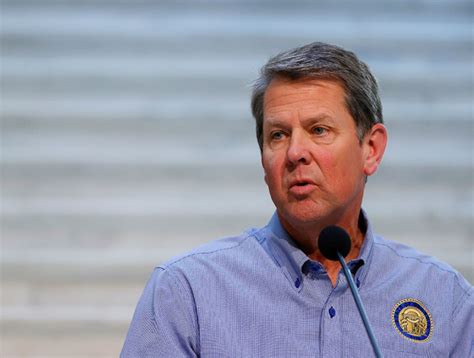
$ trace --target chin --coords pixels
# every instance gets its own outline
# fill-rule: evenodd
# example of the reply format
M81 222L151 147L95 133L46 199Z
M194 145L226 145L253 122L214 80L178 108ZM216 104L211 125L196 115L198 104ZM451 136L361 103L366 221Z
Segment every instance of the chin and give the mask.
M309 225L322 220L328 216L328 213L322 208L312 206L308 207L308 205L295 205L282 211L284 217L289 223L296 224L304 226Z

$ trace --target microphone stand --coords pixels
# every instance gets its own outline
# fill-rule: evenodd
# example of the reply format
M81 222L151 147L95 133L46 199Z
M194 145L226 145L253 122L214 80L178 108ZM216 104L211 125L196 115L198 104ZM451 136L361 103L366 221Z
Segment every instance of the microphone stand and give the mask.
M347 280L349 284L351 290L359 312L362 319L368 335L377 358L383 358L381 351L373 332L365 310L362 304L360 296L358 291L353 280L352 275L347 266L341 254L337 250L337 255L342 267Z

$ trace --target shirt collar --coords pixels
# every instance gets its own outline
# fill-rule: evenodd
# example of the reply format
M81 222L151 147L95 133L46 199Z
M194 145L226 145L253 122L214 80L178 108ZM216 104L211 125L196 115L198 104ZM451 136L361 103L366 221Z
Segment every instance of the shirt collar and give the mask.
M296 290L300 291L302 287L302 267L308 258L297 246L295 242L285 230L280 223L277 213L275 212L268 224L264 229L264 237L261 238L260 242L262 246L275 263L281 268L284 274Z
M282 226L276 212L275 212L268 224L264 229L264 236L259 238L260 243L267 253L281 269L294 288L298 291L302 289L303 272L307 270L309 265L314 269L321 270L321 264L315 261L310 260L302 250L300 250L295 242ZM362 208L361 213L359 226L366 230L364 241L358 258L350 261L348 264L349 268L356 277L358 285L362 284L365 277L368 265L370 262L374 239L372 228L365 212Z
M368 268L370 265L373 255L374 239L374 235L372 226L365 211L366 210L361 209L359 222L359 226L363 228L365 225L365 234L364 241L359 254L358 258L349 262L349 265L352 271L356 278L356 282L358 286L363 284ZM351 268L351 264L353 267Z

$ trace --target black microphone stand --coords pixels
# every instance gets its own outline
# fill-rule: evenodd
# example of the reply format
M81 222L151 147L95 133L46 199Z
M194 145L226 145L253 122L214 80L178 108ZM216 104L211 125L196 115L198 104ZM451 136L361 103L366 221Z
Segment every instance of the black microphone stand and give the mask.
M348 267L339 251L337 251L337 255L342 267L355 301L365 327L373 348L377 358L383 358L380 348L373 332L365 310L363 305L358 291L353 280L352 275Z

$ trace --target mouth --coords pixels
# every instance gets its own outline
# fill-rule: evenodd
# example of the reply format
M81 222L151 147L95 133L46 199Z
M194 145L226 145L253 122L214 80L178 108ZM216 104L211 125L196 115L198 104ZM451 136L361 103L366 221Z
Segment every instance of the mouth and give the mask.
M314 181L310 180L312 179L305 178L301 178L299 179L295 179L290 181L289 184L290 184L289 187L297 186L300 187L308 185L315 185Z
M301 179L303 180L296 180L291 182L289 188L289 192L294 195L299 196L305 196L309 194L316 189L316 185L313 181L309 180Z

